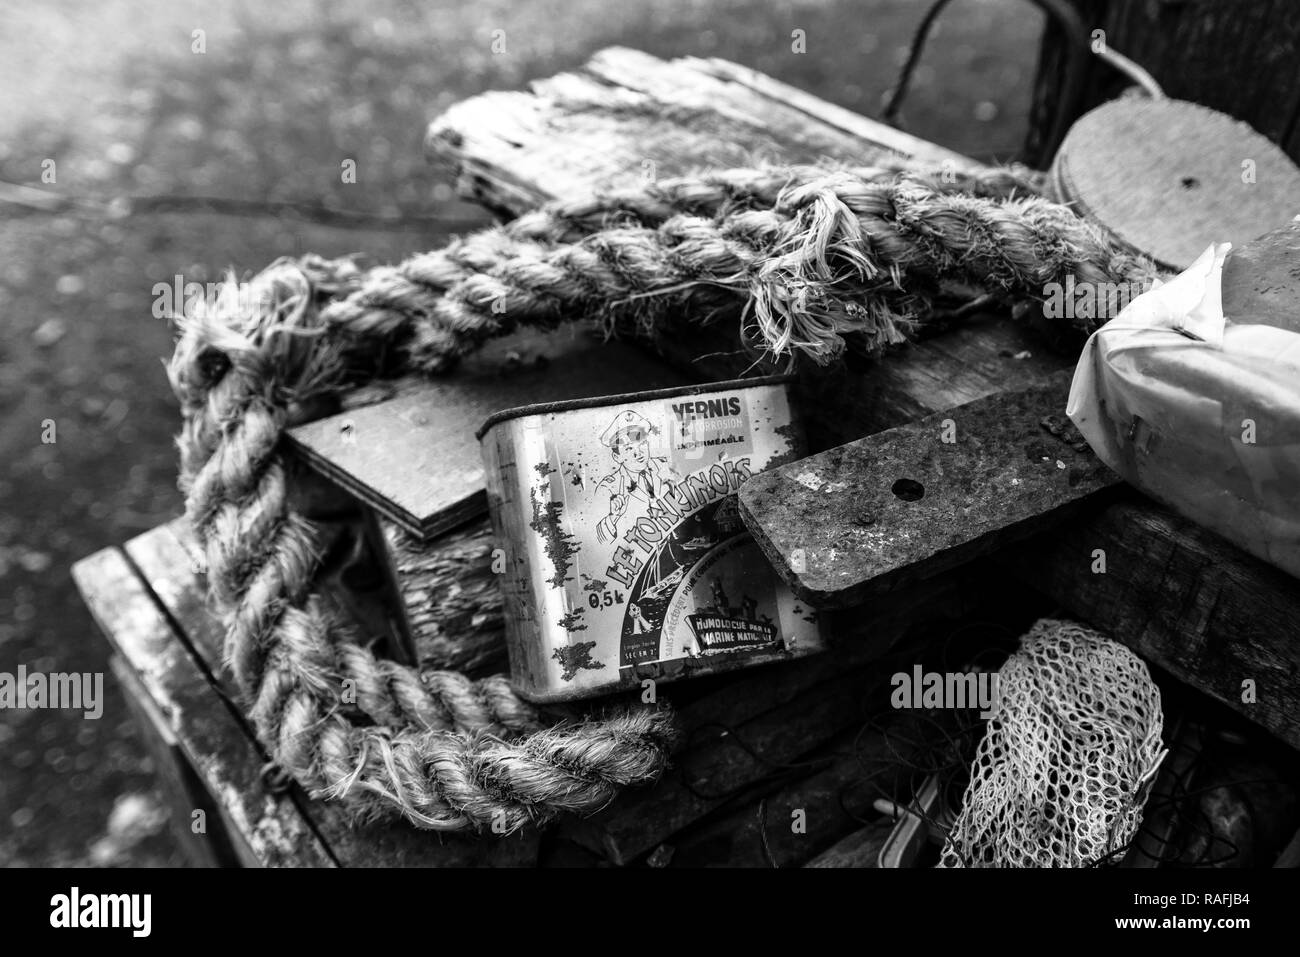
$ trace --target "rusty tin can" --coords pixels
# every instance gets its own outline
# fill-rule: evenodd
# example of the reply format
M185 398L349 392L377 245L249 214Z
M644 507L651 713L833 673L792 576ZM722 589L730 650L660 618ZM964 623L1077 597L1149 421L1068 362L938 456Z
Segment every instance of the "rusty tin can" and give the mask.
M805 455L785 377L770 377L517 408L494 414L480 430L491 520L504 560L502 584L512 681L520 694L539 703L587 697L640 686L644 679L672 680L802 656L824 648L816 613L796 598L769 565L741 521L735 491L750 475Z

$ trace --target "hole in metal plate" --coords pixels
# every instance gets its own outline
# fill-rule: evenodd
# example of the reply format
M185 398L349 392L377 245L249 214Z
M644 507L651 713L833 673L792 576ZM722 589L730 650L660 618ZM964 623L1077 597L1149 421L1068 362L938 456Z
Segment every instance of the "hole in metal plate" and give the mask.
M920 482L907 478L900 478L892 484L892 491L895 496L905 501L916 501L922 498L925 492L924 486Z

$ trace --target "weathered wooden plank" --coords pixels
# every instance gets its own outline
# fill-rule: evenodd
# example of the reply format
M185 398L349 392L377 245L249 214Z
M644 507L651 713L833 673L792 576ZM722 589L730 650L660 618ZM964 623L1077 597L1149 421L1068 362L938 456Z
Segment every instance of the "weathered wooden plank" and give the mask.
M233 845L228 830L222 826L224 810L214 803L188 763L174 732L131 667L117 654L112 654L109 661L110 667L121 688L129 710L134 716L153 762L155 773L162 781L162 790L168 806L170 830L191 863L198 867L215 867L243 863L256 867L254 854L240 837L238 849ZM197 810L204 815L204 828L196 829L194 825Z
M1182 681L1220 701L1264 727L1295 748L1300 744L1300 582L1194 524L1135 495L1122 501L1087 511L1068 524L998 554L997 560L1029 584Z
M705 74L737 85L775 105L789 108L833 129L898 155L937 164L947 164L959 168L979 165L968 157L889 125L838 106L751 68L720 58L685 58L674 62L696 68ZM758 109L760 117L765 112L770 116L769 125L784 126L766 104ZM849 157L863 163L862 153ZM876 154L870 154L870 161L876 158ZM620 76L619 71L613 71L613 76ZM596 61L608 62L607 57Z
M335 866L330 853L289 796L269 794L258 776L264 759L180 641L144 583L119 550L107 548L73 565L72 575L99 627L140 681L172 729L187 758L261 865L267 866Z
M159 602L184 629L182 640L188 643L210 674L221 677L223 633L219 621L210 611L206 599L206 568L203 555L186 520L182 517L158 526L128 541L123 548ZM189 575L181 574L181 569L188 569Z
M718 807L739 789L750 785L772 771L773 766L794 761L825 740L863 720L862 695L876 678L868 669L858 669L825 682L786 703L736 727L712 725L696 728L690 737L694 745L673 758L679 771L651 789L625 795L613 808L592 819L567 825L565 833L578 843L603 853L621 866L654 848L680 829ZM680 723L685 730L692 727L685 716Z
M708 822L672 839L672 866L781 867L799 866L861 826L845 809L840 796L857 781L863 780L868 762L882 758L889 750L879 734L861 735L857 729L830 742L823 750L829 755L823 768L786 784L767 794L747 796L738 809L720 819Z
M341 866L392 866L447 867L481 866L508 867L532 864L537 859L538 835L532 830L504 839L491 836L480 839L461 834L443 836L419 831L397 820L354 825L336 804L302 798L303 811ZM220 676L221 623L204 604L204 588L196 565L187 560L186 542L189 536L183 525L168 525L134 539L127 546L128 552L144 572L149 586L170 615L182 626L209 674ZM212 712L223 705L214 691L201 706ZM212 792L224 804L228 804L228 794ZM223 691L233 700L238 697L228 685ZM244 727L245 744L252 745L249 731Z
M546 336L531 330L497 343L454 376L437 380L406 380L392 399L341 413L290 429L287 438L300 454L313 467L420 540L427 540L487 511L481 456L475 430L491 413L521 405L684 385L685 377L621 341L602 342L588 332L572 326Z
M1051 351L1028 327L1005 316L981 313L969 317L948 331L902 347L886 355L849 368L824 369L807 366L800 371L798 394L811 449L825 449L1004 391L1031 387L1055 372L1073 365L1071 358Z
M748 166L766 160L799 163L833 160L865 165L887 157L914 156L964 167L975 165L968 158L820 100L762 74L722 60L688 57L667 61L627 48L609 48L596 53L582 69L531 82L531 92L489 92L454 105L428 127L425 149L433 160L450 164L458 172L460 193L487 207L516 214L550 198L632 186L651 178L711 167Z
M1063 415L1072 373L1066 370L1027 390L1006 392L879 433L755 476L739 490L742 517L769 560L796 593L815 607L848 607L943 571L1061 521L1089 499L1121 482L1091 451Z

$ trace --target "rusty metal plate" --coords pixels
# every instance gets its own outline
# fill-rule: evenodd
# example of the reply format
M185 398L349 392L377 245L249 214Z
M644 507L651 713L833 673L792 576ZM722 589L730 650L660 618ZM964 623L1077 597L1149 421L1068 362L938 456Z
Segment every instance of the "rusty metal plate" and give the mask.
M797 595L816 607L848 607L938 573L1058 522L1084 501L1121 483L1120 478L1096 458L1064 414L1073 370L1064 370L1045 379L1042 385L979 400L754 476L739 492L742 517L771 562Z

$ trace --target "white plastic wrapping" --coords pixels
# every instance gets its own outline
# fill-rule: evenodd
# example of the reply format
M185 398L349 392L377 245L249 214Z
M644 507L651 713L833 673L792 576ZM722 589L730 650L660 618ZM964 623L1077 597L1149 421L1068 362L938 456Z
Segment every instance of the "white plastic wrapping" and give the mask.
M1185 272L1139 296L1088 340L1074 376L1067 413L1100 458L1132 485L1265 560L1300 578L1300 334L1265 323L1263 316L1223 316L1220 275L1230 244L1211 245Z

